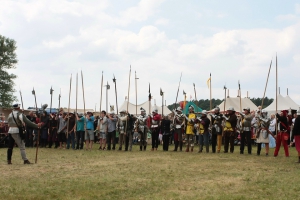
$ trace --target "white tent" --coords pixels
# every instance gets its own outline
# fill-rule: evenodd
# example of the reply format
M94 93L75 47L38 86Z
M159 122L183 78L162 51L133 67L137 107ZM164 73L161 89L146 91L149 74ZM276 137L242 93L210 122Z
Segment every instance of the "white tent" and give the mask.
M278 104L277 109L278 111L285 110L293 109L296 110L299 108L298 105L296 104L297 105L295 108L292 103L280 94L278 94L277 98ZM269 106L264 109L269 112L271 114L277 113L276 112L276 98Z
M285 98L285 100L289 103L290 107L290 109L294 110L298 110L300 106L291 99L290 96L287 95Z
M141 107L146 110L146 113L149 114L154 108L158 109L158 113L161 114L162 114L162 107L157 105L151 106L151 102L147 101L143 103L136 106L136 104L133 104L129 102L128 107L128 112L135 115L137 111L138 116L140 113L140 109ZM119 111L120 112L122 110L127 110L127 102L129 101L124 101L122 105L120 106ZM166 105L165 107L164 105L163 109L164 115L167 115L171 113L171 112ZM149 113L149 102L151 109Z
M248 98L241 98L241 104L242 108L240 108L240 98L238 97L227 97L226 100L225 110L229 109L229 107L232 107L236 110L234 111L238 111L238 112L247 107L249 107L251 111L256 110L257 110L257 106ZM224 100L219 106L220 110L223 111L224 109Z

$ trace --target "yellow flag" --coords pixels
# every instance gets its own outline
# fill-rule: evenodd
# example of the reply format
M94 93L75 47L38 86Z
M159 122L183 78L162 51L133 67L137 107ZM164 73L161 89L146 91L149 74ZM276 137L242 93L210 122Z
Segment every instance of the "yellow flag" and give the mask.
M207 81L207 85L209 89L210 87L210 82L211 78L210 77Z

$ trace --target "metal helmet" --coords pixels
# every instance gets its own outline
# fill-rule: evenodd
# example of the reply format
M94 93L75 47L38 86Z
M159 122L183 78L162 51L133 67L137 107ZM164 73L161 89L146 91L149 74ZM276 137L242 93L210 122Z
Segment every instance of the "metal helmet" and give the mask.
M217 107L213 110L219 112L221 110L219 109L221 108Z
M247 110L250 112L250 107L247 107L243 109L244 111Z
M124 109L125 110L121 110L120 113L124 113L128 112Z
M234 107L230 107L226 110L228 111L232 111L235 112Z
M194 110L194 106L192 105L190 105L189 108L190 109Z
M264 108L261 112L261 113L263 117L267 117L268 113Z
M180 107L181 106L177 107L176 111L181 112L182 112L182 108Z
M141 107L140 109L141 113L142 113L146 114L146 110L145 109Z
M154 109L153 109L152 113L158 113L158 109L156 108Z
M207 115L207 111L206 110L202 110L201 114L203 115Z

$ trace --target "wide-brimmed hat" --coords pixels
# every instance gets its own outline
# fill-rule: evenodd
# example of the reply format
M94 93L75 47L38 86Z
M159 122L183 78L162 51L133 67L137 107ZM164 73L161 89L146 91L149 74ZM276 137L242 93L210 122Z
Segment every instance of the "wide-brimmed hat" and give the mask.
M245 111L246 110L250 111L250 107L247 107L243 109Z
M20 104L15 103L14 105L13 103L13 107L12 105L13 109L15 109L20 108Z

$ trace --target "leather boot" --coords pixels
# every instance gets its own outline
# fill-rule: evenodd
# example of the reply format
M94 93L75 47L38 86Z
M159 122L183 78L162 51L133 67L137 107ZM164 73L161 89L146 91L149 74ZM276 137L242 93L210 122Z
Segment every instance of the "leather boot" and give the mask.
M8 165L12 164L11 160L7 160L7 164L10 164Z
M117 150L122 151L122 147L118 147L120 148Z
M10 161L11 161L11 160L13 149L7 149L7 160Z
M178 141L175 141L175 147L173 151L177 151L178 147Z
M191 152L193 152L193 145L191 148Z
M32 164L28 161L30 160L24 160L24 164Z
M187 152L189 152L189 146L187 146L186 151Z
M183 141L180 141L180 151L182 151L183 143Z
M146 147L148 146L144 146L144 151L146 151Z
M140 151L142 151L142 146L140 146Z
M209 145L206 145L206 153L209 153Z
M202 153L203 148L201 144L199 147L199 149L198 153Z

